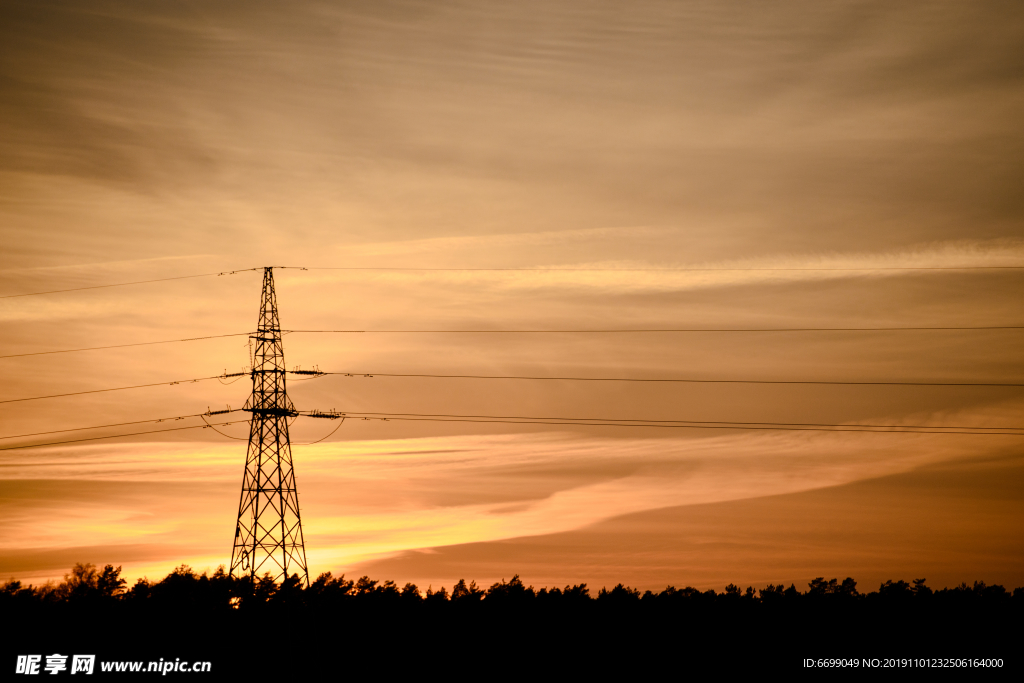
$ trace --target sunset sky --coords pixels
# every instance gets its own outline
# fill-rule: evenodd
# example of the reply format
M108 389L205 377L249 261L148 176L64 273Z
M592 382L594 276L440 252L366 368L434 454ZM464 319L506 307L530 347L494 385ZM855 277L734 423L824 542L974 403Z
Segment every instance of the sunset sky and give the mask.
M285 338L286 364L334 372L670 379L1018 384L990 386L594 382L332 376L289 383L297 408L362 412L776 423L1012 427L1016 435L791 431L348 420L323 443L335 423L299 418L291 430L310 570L448 587L462 577L485 585L517 574L533 585L742 586L852 576L867 590L887 579L1024 584L1024 329L759 332L571 332L585 330L1024 326L1024 5L1008 2L426 2L0 1L0 448L199 425L199 419L42 434L242 407L252 387L245 377L24 401L15 399L201 378L242 370L259 311L261 271L215 274L274 265L282 321L286 330L367 330L363 333L289 333ZM0 452L0 579L57 580L76 562L123 565L126 578L159 578L183 562L203 571L229 562L248 427L237 423L217 434L202 428ZM20 354L229 334L233 337L48 355ZM28 296L15 295L195 275L203 277Z

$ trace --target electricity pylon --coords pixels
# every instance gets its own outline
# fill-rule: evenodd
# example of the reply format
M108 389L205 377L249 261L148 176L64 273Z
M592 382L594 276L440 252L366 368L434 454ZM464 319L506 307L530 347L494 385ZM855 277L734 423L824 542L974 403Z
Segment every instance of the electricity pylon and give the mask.
M253 384L252 394L243 408L252 414L250 433L230 569L231 576L256 578L268 572L277 582L296 573L303 584L309 584L296 482L292 459L288 419L299 415L286 392L282 334L278 316L272 268L266 267L264 271L260 316L257 332L251 338L256 342L251 373Z

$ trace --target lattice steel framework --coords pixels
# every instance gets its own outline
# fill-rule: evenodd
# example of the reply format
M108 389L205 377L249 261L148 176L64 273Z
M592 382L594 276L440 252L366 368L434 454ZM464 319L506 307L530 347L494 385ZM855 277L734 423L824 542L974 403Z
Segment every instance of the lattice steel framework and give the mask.
M256 578L268 572L277 582L296 573L303 584L309 584L297 490L291 451L288 420L298 414L287 395L282 335L278 316L272 268L264 268L260 316L257 332L251 338L255 343L252 371L253 391L244 408L252 414L246 464L243 480L230 570L231 576Z

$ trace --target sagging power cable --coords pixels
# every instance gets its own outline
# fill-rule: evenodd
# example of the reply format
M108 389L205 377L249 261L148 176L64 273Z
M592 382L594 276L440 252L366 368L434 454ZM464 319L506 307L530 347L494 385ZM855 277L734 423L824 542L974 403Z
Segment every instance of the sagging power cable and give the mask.
M628 427L759 430L853 432L890 433L963 434L1024 436L1024 427L1005 426L989 427L881 424L833 423L790 423L765 421L753 422L726 421L623 419L593 418L570 418L539 416L510 416L363 412L341 411L341 415L354 419L387 421L392 420L513 424L529 424Z
M209 424L197 425L173 428L140 432L84 438L71 440L24 445L0 447L0 451L33 448L99 440L160 433L197 429L205 429L209 427L223 426L247 422L250 420L239 420L213 425Z
M318 372L319 376L336 375L346 377L367 377L454 379L550 381L607 382L653 383L744 384L795 385L898 386L949 387L1024 387L1024 383L1002 382L936 382L914 381L857 381L835 380L781 380L670 378L624 378L602 377L557 376L493 375L403 373L349 372Z

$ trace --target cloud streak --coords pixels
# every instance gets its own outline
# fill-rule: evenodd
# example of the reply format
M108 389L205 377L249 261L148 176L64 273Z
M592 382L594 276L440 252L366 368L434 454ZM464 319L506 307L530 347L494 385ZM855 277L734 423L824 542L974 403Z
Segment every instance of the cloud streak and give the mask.
M962 240L883 252L857 252L809 254L781 254L747 259L678 264L662 262L616 261L562 262L514 270L444 272L426 270L405 272L365 271L336 275L313 273L312 282L324 283L350 279L356 274L360 280L398 283L435 283L439 285L471 284L499 289L558 289L609 290L619 294L650 292L677 292L715 288L796 283L871 277L905 277L924 274L935 275L930 269L1024 267L1024 243L1013 239L988 242ZM553 244L578 244L587 240L615 238L622 239L659 237L670 242L679 233L665 229L639 228L601 228L597 229L473 237L454 237L346 247L345 258L367 263L363 258L382 255L428 256L439 251L446 254L515 247L534 247Z
M338 569L416 549L557 533L581 529L611 518L655 509L777 496L907 472L938 463L998 456L1014 445L1005 440L927 435L745 434L691 437L610 439L571 433L522 433L353 441L294 447L310 560L316 570ZM97 546L148 546L158 557L168 543L184 549L181 561L210 561L204 548L227 547L244 447L185 442L174 444L111 444L5 453L0 459L3 473L2 545L13 557L80 545L84 539ZM985 422L1006 418L991 412L955 418ZM19 571L37 575L47 568L24 566ZM135 567L157 566L136 560Z

